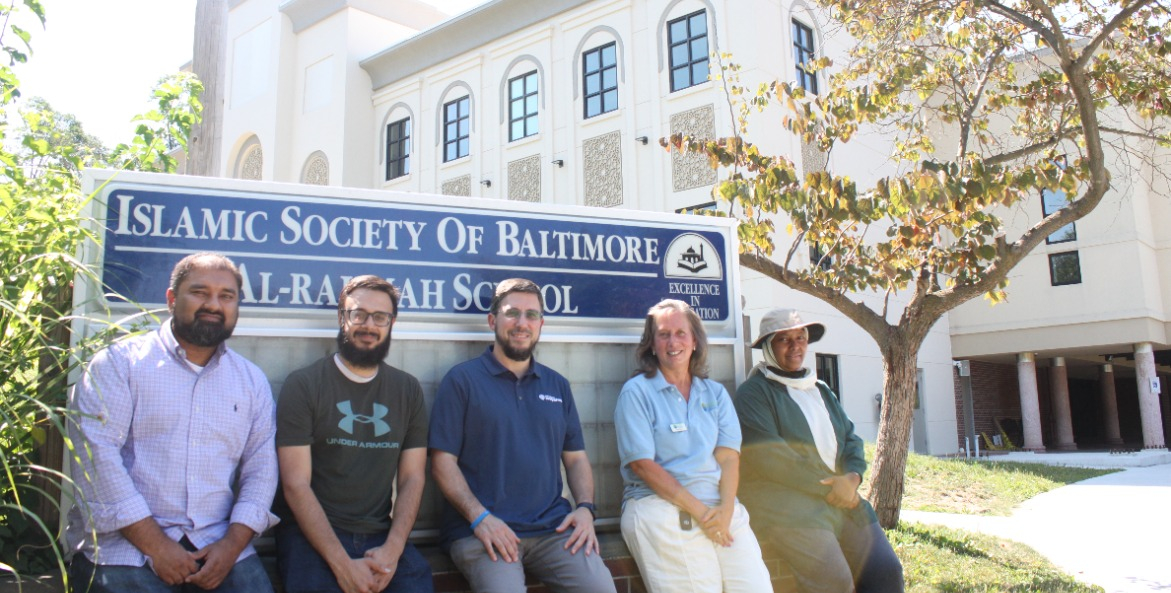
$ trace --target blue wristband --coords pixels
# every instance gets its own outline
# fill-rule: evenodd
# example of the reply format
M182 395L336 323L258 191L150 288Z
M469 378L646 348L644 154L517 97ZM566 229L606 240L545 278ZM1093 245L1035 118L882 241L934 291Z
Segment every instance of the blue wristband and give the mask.
M488 510L484 510L470 525L471 530L474 531L482 522L486 518L491 514Z

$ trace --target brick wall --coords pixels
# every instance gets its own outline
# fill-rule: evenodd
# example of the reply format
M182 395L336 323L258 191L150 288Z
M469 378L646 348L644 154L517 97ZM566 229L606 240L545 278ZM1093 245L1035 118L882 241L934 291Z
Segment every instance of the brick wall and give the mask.
M999 420L1014 445L1023 447L1023 432L1021 428L1021 414L1017 367L1013 365L998 364L974 360L970 362L973 399L975 429L978 436L982 433L991 437L999 432L994 421ZM965 422L960 377L956 372L953 376L956 395L955 401L957 418L957 442L961 449L964 445ZM1046 416L1048 403L1047 390L1041 390L1040 381L1044 372L1038 372L1039 390L1042 394L1042 418ZM985 444L981 439L980 448L984 450Z

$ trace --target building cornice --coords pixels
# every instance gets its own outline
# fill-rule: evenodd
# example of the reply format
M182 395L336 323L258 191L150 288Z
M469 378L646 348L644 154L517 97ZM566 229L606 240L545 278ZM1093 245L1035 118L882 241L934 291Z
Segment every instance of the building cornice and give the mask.
M359 62L371 77L373 89L379 89L453 58L482 47L491 42L566 11L587 4L592 0L494 0L450 19Z
M392 1L380 0L283 0L279 6L279 11L289 17L292 24L294 33L298 33L322 21L343 9L356 9L415 30L422 30L446 19L449 15L426 3L419 0L396 0Z

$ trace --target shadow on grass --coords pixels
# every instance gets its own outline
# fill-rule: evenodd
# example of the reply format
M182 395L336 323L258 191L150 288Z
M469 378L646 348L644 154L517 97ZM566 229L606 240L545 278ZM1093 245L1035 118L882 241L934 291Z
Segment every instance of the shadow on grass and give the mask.
M945 532L927 527L922 527L916 524L901 524L898 530L900 543L911 544L925 544L937 549L944 550L956 555L982 559L990 559L990 555L977 546L972 540L962 536L960 531Z
M936 593L940 591L962 593L1006 592L1019 593L1103 593L1100 587L1084 584L1063 573L1029 547L1017 542L940 526L903 524L899 528L886 532L903 564L907 593Z
M1120 471L1119 469L1098 469L1047 465L1030 463L970 460L964 459L957 462L975 466L978 465L990 472L998 471L1011 474L1024 475L1046 480L1065 485L1072 484L1092 478Z

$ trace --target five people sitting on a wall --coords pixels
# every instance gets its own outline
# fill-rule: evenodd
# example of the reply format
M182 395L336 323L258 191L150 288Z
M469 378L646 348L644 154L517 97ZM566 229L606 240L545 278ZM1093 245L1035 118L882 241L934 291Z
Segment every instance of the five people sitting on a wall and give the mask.
M76 415L69 432L80 453L71 464L79 502L70 512L71 588L77 592L273 591L251 541L274 525L279 571L286 592L431 592L431 566L408 539L420 509L429 449L433 478L446 499L440 524L441 544L476 592L524 592L526 572L556 591L588 593L616 591L595 533L594 479L570 382L533 358L545 320L541 290L530 280L512 279L498 283L486 320L495 340L482 355L453 367L441 381L429 422L421 386L414 377L385 363L399 306L399 290L381 278L361 275L349 281L339 294L337 352L288 375L275 406L264 372L225 345L237 322L242 276L222 254L201 253L183 258L175 267L165 296L171 317L153 332L118 342L96 354L69 400ZM866 467L861 441L832 391L804 366L807 344L822 338L826 329L791 310L770 311L754 344L765 356L733 398L708 375L706 334L700 317L683 301L665 300L649 309L636 357L637 372L623 387L614 413L624 491L621 531L649 592L751 592L772 590L754 529L792 566L800 592L902 591L902 568L866 500L856 492ZM573 501L563 498L562 467Z

